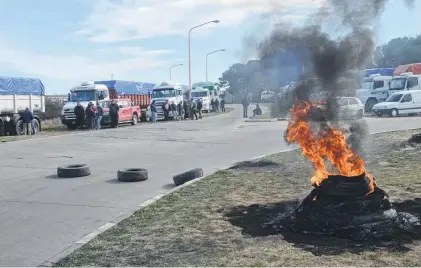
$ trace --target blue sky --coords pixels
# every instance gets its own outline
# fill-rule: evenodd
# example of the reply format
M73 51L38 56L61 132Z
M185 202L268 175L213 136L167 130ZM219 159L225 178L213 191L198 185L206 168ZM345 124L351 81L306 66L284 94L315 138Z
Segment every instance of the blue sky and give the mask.
M205 55L209 52L223 48L228 51L210 55L208 68L209 80L215 81L233 63L245 61L253 57L253 49L244 45L244 36L254 36L257 40L268 34L273 23L283 21L298 23L324 0L286 0L282 1L262 0L0 0L0 76L22 76L42 78L48 94L64 94L73 86L83 81L108 80L113 73L115 79L121 79L146 82L160 82L169 80L169 66L181 63L185 65L173 69L173 81L188 84L188 65L187 34L190 27L216 18L222 22L217 25L210 25L194 30L192 34L192 82L205 81ZM376 42L383 43L398 36L415 36L421 33L421 4L410 10L403 5L403 1L391 0L376 27ZM275 2L282 2L282 6L278 6Z

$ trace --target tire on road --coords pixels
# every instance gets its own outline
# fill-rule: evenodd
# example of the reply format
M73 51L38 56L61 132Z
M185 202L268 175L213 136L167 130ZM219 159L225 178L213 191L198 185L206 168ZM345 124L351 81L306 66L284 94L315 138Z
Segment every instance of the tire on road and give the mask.
M67 178L71 178L82 177L91 175L91 173L90 166L85 164L74 164L72 165L67 165L61 166L57 168L57 175L58 177Z
M203 169L201 168L196 168L179 174L174 176L173 179L174 182L176 186L179 186L187 182L203 176Z
M118 170L117 175L118 180L124 182L135 182L144 181L148 179L148 172L146 169L138 168L128 168L130 169L126 169Z

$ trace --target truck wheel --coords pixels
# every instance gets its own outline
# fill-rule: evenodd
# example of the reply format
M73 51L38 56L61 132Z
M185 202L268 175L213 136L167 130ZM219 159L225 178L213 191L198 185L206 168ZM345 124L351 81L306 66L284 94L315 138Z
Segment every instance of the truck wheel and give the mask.
M126 182L133 182L144 181L148 179L148 172L146 169L138 168L130 168L132 169L128 169L118 170L117 175L119 181Z
M32 134L34 135L40 132L40 124L38 120L34 119L33 122L32 128L33 132Z
M22 120L18 120L16 123L16 135L25 135L23 128L23 122Z
M368 112L372 112L372 109L374 105L378 103L377 101L373 99L368 99L370 100L367 100L365 107L365 111Z
M72 178L88 176L91 174L90 167L89 165L81 164L75 164L73 165L67 165L61 166L57 168L57 176L59 177L68 178Z
M195 169L190 170L179 174L173 177L173 180L176 186L179 186L187 182L203 176L203 169L199 168L195 168Z
M132 120L131 124L134 125L136 125L138 122L138 116L135 114L133 114Z
M396 117L399 113L400 112L396 109L392 109L390 113L391 118L392 117Z

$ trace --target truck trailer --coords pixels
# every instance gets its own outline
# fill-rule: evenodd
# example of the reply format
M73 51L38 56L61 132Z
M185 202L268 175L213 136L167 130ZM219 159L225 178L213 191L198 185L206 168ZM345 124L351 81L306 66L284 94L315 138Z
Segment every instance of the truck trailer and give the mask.
M22 112L28 107L34 114L33 129L33 135L42 130L41 129L41 121L38 113L45 112L45 88L40 79L33 78L13 77L0 77L0 136L9 135L23 135L24 133L21 117Z

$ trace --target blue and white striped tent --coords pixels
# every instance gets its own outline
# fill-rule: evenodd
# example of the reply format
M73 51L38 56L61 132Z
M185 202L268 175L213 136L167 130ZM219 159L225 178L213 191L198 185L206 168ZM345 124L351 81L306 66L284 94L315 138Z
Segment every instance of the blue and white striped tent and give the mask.
M107 80L105 81L95 81L94 84L102 84L108 87L108 89L114 89L118 95L144 95L151 94L153 87L157 84L153 83L138 82L119 80Z
M13 77L0 77L0 95L15 95L13 94L20 95L45 95L45 88L43 84L40 79L33 78Z

